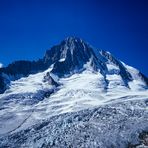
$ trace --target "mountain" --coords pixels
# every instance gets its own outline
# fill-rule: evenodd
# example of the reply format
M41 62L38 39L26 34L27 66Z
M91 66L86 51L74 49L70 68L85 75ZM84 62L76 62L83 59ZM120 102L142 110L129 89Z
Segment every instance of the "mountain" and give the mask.
M107 83L106 75L111 74L120 75L126 86L128 87L128 82L133 81L134 79L124 63L123 63L115 58L108 52L102 50L95 53L94 49L89 45L86 43L81 39L74 37L68 37L58 45L53 47L49 50L47 50L43 59L40 59L36 61L16 61L10 64L6 67L0 69L0 79L1 83L0 88L0 92L3 93L9 86L9 82L10 84L11 80L16 80L22 77L45 70L52 65L53 65L53 67L51 73L53 73L59 76L60 77L73 74L74 73L83 71L87 68L85 66L88 62L90 67L95 71L98 71L103 75L106 82ZM146 85L147 86L148 84L148 78L138 71L137 70L136 74Z
M102 50L95 49L81 39L74 37L68 37L59 44L46 51L44 57L36 61L16 61L0 69L0 142L0 147L30 147L34 148L39 147L98 147L102 148L115 147L134 147L147 146L148 144L147 138L148 134L148 128L147 124L148 112L147 108L148 102L148 78L136 69L127 65L113 56L110 52Z
M59 45L54 47L47 51L44 58L45 62L52 64L54 63L52 72L55 73L59 76L63 76L63 75L72 73L80 70L84 68L83 65L90 61L90 63L93 69L96 70L97 70L99 67L101 71L103 67L102 66L98 61L98 60L92 48L79 38L73 38L71 37L66 39Z

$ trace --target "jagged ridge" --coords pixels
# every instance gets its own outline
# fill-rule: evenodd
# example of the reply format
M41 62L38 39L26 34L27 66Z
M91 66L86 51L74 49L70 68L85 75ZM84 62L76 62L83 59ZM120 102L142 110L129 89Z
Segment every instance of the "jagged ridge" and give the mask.
M3 93L8 87L11 80L15 80L33 73L38 73L39 71L43 71L50 67L53 64L53 68L51 72L59 76L60 77L78 72L85 70L84 64L89 63L89 66L95 71L99 71L103 76L107 83L106 76L108 74L116 74L121 75L122 79L123 80L125 85L128 87L128 82L133 80L133 79L130 73L124 65L120 61L115 58L108 52L102 50L96 54L96 53L92 47L86 43L81 39L74 37L68 37L58 45L54 46L50 49L46 51L45 55L43 58L36 61L17 61L10 64L6 67L0 69L0 93ZM108 66L106 65L110 63L119 68L119 70L115 70L109 71ZM139 72L138 74L141 79L148 85L148 80L146 76Z

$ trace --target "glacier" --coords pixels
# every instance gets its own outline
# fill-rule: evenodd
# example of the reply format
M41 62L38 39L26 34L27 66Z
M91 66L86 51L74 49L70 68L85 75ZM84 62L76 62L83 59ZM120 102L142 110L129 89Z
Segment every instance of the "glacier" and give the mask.
M9 67L3 68L0 72L1 76L0 81L6 83L7 88L5 85L1 85L2 90L0 96L0 147L17 147L34 148L55 147L59 147L63 148L68 147L83 147L87 148L92 147L109 148L114 147L128 148L136 147L148 147L148 79L141 72L117 59L109 52L95 49L86 43L82 39L70 37L67 38L58 45L46 51L45 56L38 62L32 66L32 62L25 62L31 66L26 73L25 67L19 71L14 70L18 68L17 65L13 64L13 70Z

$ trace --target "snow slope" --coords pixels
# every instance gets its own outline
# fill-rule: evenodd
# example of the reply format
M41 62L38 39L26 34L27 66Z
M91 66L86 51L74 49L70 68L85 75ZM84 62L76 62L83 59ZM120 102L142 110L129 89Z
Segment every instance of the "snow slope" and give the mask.
M30 115L33 111L34 107L33 105L44 99L46 93L54 92L56 89L56 87L52 85L51 85L47 82L43 82L43 79L47 72L48 72L52 69L50 67L49 69L41 73L34 74L24 78L14 81L11 82L10 88L5 91L5 93L0 95L0 134L8 133L8 132L12 131L20 126Z
M145 131L148 131L148 112L147 108L148 104L148 98L142 99L137 100L136 96L129 101L125 100L117 103L112 103L105 105L101 105L100 107L92 108L87 109L76 112L69 112L65 114L57 115L47 119L39 122L35 125L28 128L28 129L17 132L1 137L0 138L1 143L1 147L9 147L13 148L17 147L24 148L42 148L46 147L61 148L67 148L71 147L78 148L99 148L97 147L104 148L112 148L110 147L119 148L148 148L143 144L147 141L146 137L139 135L144 135Z
M135 98L140 99L148 97L148 91L144 90L138 91L132 90L123 85L122 84L122 79L119 79L119 76L111 75L107 76L108 84L101 73L93 71L89 69L84 71L80 73L73 74L72 76L64 78L59 78L52 73L51 76L62 85L56 88L55 86L50 85L46 82L43 82L43 78L47 72L51 71L51 68L44 72L35 74L12 82L10 88L5 93L0 96L0 104L1 108L0 113L0 134L5 134L18 131L26 128L37 123L41 120L44 120L53 116L69 112L74 112L103 105L109 103L113 101L119 101L119 97L120 98L124 98L130 99ZM56 91L49 96L44 97L45 92L52 91L52 90Z

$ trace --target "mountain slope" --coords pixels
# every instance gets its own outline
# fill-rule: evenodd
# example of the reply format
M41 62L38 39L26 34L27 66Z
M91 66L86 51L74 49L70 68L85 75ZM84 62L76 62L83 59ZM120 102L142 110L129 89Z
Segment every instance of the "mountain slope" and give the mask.
M148 111L145 109L147 105L146 100L130 100L132 101L127 101L116 103L111 104L92 109L82 110L78 112L68 113L51 117L47 120L41 121L35 125L25 130L21 130L21 131L11 134L0 139L2 141L1 146L6 146L14 148L15 147L44 147L48 147L59 148L67 147L65 148L71 147L78 148L76 147L95 148L108 148L112 147L117 148L147 148L148 144L147 137L148 133L143 131L148 131L147 119L148 117Z
M27 61L23 62L18 61L1 70L0 71L1 74L0 81L5 83L0 83L1 87L2 88L6 87L0 95L0 147L63 147L99 147L103 148L112 147L128 147L129 145L142 144L138 138L138 135L148 130L147 121L148 81L146 77L137 70L118 60L107 51L100 50L95 50L89 45L80 39L71 37L66 39L59 44L46 51L45 56L40 60L35 62Z

